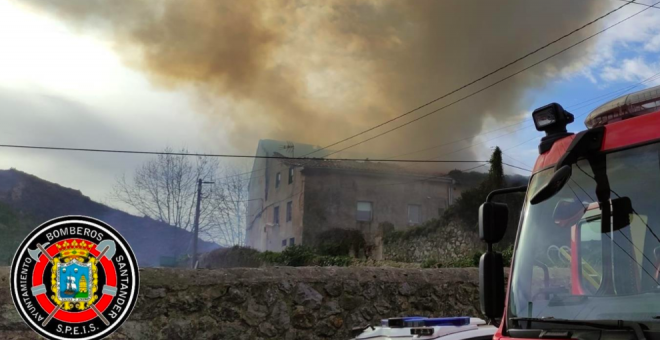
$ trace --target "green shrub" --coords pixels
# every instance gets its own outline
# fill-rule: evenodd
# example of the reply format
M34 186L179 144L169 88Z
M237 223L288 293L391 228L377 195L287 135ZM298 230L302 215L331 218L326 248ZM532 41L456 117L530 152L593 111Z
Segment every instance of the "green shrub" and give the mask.
M258 251L248 247L244 247L236 245L232 247L217 249L201 256L200 259L200 263L204 263L203 266L210 269L219 268L250 267L259 267L261 264Z
M363 233L358 230L335 228L320 233L317 237L316 249L318 254L326 256L348 256L352 249L356 256L365 250L366 242Z
M21 242L33 229L37 224L32 217L20 213L4 203L0 203L0 266L6 266L10 265L14 255Z
M511 265L511 262L513 254L513 246L509 246L508 248L502 251L503 261L504 266L508 267L509 266Z
M421 268L461 268L478 267L481 253L475 251L473 254L465 256L460 257L454 260L443 262L441 262L435 259L427 259L421 263Z
M283 265L284 261L284 259L282 253L269 251L264 251L258 255L259 259L264 263L270 264Z
M394 242L398 240L403 239L404 231L391 231L391 232L385 235L383 239L384 243L386 244Z
M348 256L317 256L315 260L316 265L324 267L327 266L336 266L345 267L350 266L353 262L353 258Z
M283 259L286 264L284 265L297 267L298 266L307 266L313 263L314 258L316 256L312 248L302 245L293 245L285 248L282 252Z
M429 235L438 230L444 223L437 219L432 219L425 222L420 225L411 227L404 231L393 231L385 235L384 239L384 243L386 244L398 241L407 241L416 238Z
M421 268L438 268L440 264L437 260L433 259L427 259L421 263Z

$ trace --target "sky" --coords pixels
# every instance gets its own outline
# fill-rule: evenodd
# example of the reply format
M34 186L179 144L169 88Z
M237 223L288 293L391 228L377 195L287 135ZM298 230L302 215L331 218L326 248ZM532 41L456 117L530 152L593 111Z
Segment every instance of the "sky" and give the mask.
M323 7L304 2L274 1L260 9L250 2L229 2L217 7L203 0L194 1L180 9L178 2L163 0L156 9L140 1L129 2L132 10L123 11L92 1L49 2L0 0L0 144L14 144L137 150L187 149L192 152L253 154L259 139L279 139L323 146L394 117L491 70L623 4L619 1L576 0L495 2L489 10L475 0L420 2L417 9L394 2L337 2ZM591 109L623 93L621 89L636 90L660 84L660 79L638 83L660 72L660 9L652 8L563 55L472 98L440 114L334 156L386 157L407 153L467 137L471 139L404 157L418 159L487 159L496 144L504 150L504 161L530 169L538 153L537 144L542 134L526 123L489 133L485 132L529 119L534 108L556 101L576 115L571 131L584 130L583 119ZM14 168L83 192L92 199L112 205L109 194L117 176L131 173L149 156L81 153L0 148L0 169ZM521 64L448 99L468 93L647 7L631 4L593 26ZM248 169L251 161L227 161L236 166ZM418 113L427 112L449 102L441 100ZM506 168L507 173L529 174L521 169Z

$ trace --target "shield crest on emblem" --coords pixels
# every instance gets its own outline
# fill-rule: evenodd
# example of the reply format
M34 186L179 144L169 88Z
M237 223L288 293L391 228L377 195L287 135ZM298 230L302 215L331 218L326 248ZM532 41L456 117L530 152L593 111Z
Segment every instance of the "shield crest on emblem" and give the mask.
M80 302L87 302L91 297L92 281L90 276L92 272L91 267L91 263L81 263L75 259L66 263L57 263L57 296L61 301Z

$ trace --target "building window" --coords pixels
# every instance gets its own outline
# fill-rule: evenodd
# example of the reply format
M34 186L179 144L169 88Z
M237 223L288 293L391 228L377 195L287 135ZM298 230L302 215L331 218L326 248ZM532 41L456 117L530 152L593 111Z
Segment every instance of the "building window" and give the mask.
M372 202L368 202L362 201L361 202L357 202L357 212L356 217L357 221L365 221L367 222L372 220Z
M421 221L421 206L419 205L409 204L408 207L408 224L411 225L415 225L420 223Z
M288 240L284 239L282 241L282 246L283 248L287 246L287 241Z
M286 210L286 221L289 222L292 220L292 201L290 201L287 203Z
M294 169L295 168L291 167L289 168L288 177L288 184L292 184L293 183Z
M289 241L289 246L294 246L295 244L295 238L290 238Z
M274 206L273 220L273 224L278 225L279 223L279 206L275 207Z
M276 175L276 179L275 186L277 188L279 188L281 180L281 174L279 171Z

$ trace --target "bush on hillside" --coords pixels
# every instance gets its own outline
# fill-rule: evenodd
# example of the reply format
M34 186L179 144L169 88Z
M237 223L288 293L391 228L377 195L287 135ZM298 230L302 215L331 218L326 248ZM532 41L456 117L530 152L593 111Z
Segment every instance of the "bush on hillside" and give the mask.
M334 228L320 233L317 237L316 249L319 255L330 256L349 256L352 250L355 256L365 251L366 242L363 234L360 230Z
M463 256L451 261L441 262L435 259L428 259L421 264L421 268L459 268L478 267L480 258L482 254L481 252L473 252L471 255Z
M436 219L432 219L417 226L411 227L405 230L399 231L393 231L389 233L384 236L384 243L390 243L399 240L405 241L413 239L421 236L425 236L430 234L437 230L444 225L440 220Z
M201 256L200 259L200 266L206 268L212 269L221 268L248 267L259 267L262 261L259 257L259 252L252 248L237 246L232 247L217 249Z
M27 216L16 211L7 205L0 203L0 236L0 265L5 266L10 265L16 251L22 241L33 229L37 225L31 216Z
M478 231L478 211L480 206L484 203L487 196L491 191L505 187L519 185L523 181L524 177L518 176L511 177L508 183L504 175L502 165L502 154L500 149L496 148L490 159L491 167L487 176L480 184L470 189L464 191L444 213L441 219L443 224L447 224L453 220L460 220L468 228L473 231ZM507 194L495 198L495 201L508 204L509 210L509 220L507 226L507 230L501 244L507 246L513 244L516 233L524 198L524 194Z
M314 261L317 256L312 248L302 245L293 245L285 248L283 251L279 253L268 251L259 254L259 258L265 263L273 265L292 266L296 267L299 266L309 266L314 264Z

